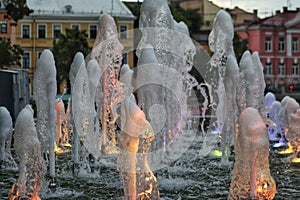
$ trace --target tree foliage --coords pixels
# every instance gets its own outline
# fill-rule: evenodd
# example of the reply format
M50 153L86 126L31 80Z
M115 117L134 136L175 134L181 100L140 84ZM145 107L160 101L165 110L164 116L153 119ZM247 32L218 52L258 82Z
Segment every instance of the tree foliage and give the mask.
M87 56L91 49L88 45L87 36L88 36L85 30L79 31L81 30L73 29L66 29L66 34L60 34L58 41L54 40L52 50L55 59L57 71L57 75L58 87L62 82L64 80L69 80L69 76L70 66L76 53L79 52L83 53L84 56Z
M243 39L235 32L234 31L233 45L237 60L238 61L240 60L243 54L248 48L248 41L247 39Z
M5 7L5 8L7 12L7 16L8 18L12 18L15 22L17 22L25 16L28 16L35 11L31 10L33 9L28 8L27 3L26 5L26 0L8 0L8 2Z
M21 56L23 53L23 51L19 45L12 45L9 39L1 38L0 39L0 68L11 65L17 65L21 66L20 59L21 61ZM28 16L29 14L33 12L33 10L28 8L26 4L26 0L9 0L4 2L6 12L7 12L6 18L10 18L17 22L21 19L26 15ZM16 25L16 23L14 23L10 25Z
M171 3L169 6L174 19L178 22L182 21L185 22L189 29L190 33L198 33L200 30L201 18L198 12L198 9L188 9L186 10L181 7L180 7L179 3ZM137 17L135 21L135 28L138 28L139 22L140 10L140 6L135 6L129 3L125 2L124 1L125 4L133 13Z
M5 38L0 38L0 68L11 65L17 65L21 66L20 60L23 53L23 51L20 47L19 45L11 45L11 41Z
M198 9L184 9L178 4L180 3L173 3L169 5L174 19L178 22L182 21L185 22L189 29L190 33L198 33L200 30L201 18L198 12Z
M134 21L134 28L138 28L139 26L139 21L140 11L140 7L141 3L139 3L139 5L129 4L132 2L123 2L132 12L136 17Z

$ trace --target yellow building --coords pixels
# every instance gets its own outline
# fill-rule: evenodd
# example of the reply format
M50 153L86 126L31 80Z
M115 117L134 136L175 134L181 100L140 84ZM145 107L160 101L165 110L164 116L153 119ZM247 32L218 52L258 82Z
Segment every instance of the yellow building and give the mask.
M214 4L210 1L206 0L185 0L180 3L180 6L184 9L197 9L202 21L200 22L201 24L201 31L205 31L213 29L212 28L214 19L216 15L221 8Z
M192 36L207 52L211 53L208 44L208 38L209 34L212 29L214 21L214 19L216 15L221 8L211 2L212 1L206 0L182 0L181 2L180 0L180 5L183 9L187 10L188 9L193 9L191 10L197 9L199 14L201 17L200 25L200 29L198 33L193 33Z
M57 39L60 33L64 34L67 28L72 29L87 30L89 47L92 47L96 37L99 17L102 13L106 13L115 18L118 30L120 32L120 40L124 46L123 62L133 66L134 62L133 48L134 48L133 32L128 30L132 30L135 17L129 9L119 0L58 0L27 0L27 6L35 11L30 16L26 16L21 20L18 23L15 34L16 44L20 45L24 52L22 59L22 68L28 69L31 73L31 82L33 72L36 66L36 62L41 52L47 48L51 48L53 44L53 40Z

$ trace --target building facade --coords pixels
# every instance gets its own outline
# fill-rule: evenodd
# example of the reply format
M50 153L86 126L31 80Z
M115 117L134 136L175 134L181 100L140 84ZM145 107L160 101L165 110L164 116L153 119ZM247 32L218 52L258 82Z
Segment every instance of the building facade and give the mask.
M5 38L9 39L11 38L11 34L12 30L11 23L12 22L10 18L9 20L6 15L7 15L7 13L5 9L4 3L0 0L0 38Z
M133 51L134 46L133 41L133 32L128 30L132 30L135 17L129 9L119 0L107 1L109 0L88 0L84 1L80 0L62 0L58 1L54 0L27 0L27 6L35 11L30 16L26 16L18 22L15 33L12 33L15 37L16 44L20 45L24 52L22 58L22 68L28 69L31 73L31 82L36 63L39 56L43 50L51 48L53 44L53 40L57 40L60 34L65 34L66 29L74 29L85 30L88 35L88 43L91 48L93 46L97 33L99 16L103 13L106 13L114 17L117 26L118 32L121 32L119 36L121 42L124 46L123 62L133 66Z
M248 12L236 6L232 9L227 8L226 10L231 16L233 23L234 27L242 25L251 24L249 23L257 22L259 19L258 15L258 11L256 9L252 11L254 12L252 13Z
M222 8L212 3L211 1L207 0L181 0L180 2L180 6L184 9L197 9L199 14L201 17L201 24L199 33L192 34L192 37L208 51L206 52L210 52L208 44L208 37L213 27L214 21L216 15L219 11ZM232 19L233 25L236 26L252 23L259 20L258 16L257 15L257 10L254 10L253 13L249 13L238 7L234 7L233 9L224 9L231 15Z
M300 61L300 48L299 44L300 38L300 9L294 10L288 10L287 7L283 7L283 12L277 11L275 15L261 20L262 21L253 24L236 27L236 30L242 38L248 39L248 48L251 52L256 51L260 54L261 61L264 67L264 73L267 90L277 92L282 92L287 89L290 84L295 84L300 83L299 69Z
M198 33L192 33L192 37L208 52L210 52L208 44L208 37L211 30L212 30L214 19L216 15L221 8L211 2L212 1L206 0L184 0L180 2L180 5L183 9L188 10L186 9L198 10L198 12L201 18L200 25L200 29Z
M11 39L12 35L12 33L11 35L13 27L12 24L13 21L7 17L7 13L5 9L5 5L7 2L7 0L0 0L0 38L2 38Z

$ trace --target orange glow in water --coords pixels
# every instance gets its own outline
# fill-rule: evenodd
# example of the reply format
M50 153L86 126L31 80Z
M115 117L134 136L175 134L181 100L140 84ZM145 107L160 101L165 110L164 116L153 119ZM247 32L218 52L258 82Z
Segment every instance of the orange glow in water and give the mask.
M69 149L61 148L55 143L54 144L54 149L55 155L56 155L58 156L63 154L69 152ZM65 143L64 145L63 143L63 147L69 148L73 146L69 143Z
M72 147L72 145L68 142L66 143L64 143L63 146L66 147Z
M300 164L300 158L294 158L292 161L292 163L295 163Z
M263 192L262 191L262 187L260 186L258 186L257 191L259 193Z
M289 143L288 144L288 148L284 150L278 152L278 154L282 154L282 155L286 154L290 154L294 153L295 148Z
M256 192L257 194L257 199L266 199L270 200L274 198L276 191L276 185L275 183L272 187L272 184L268 184L268 182L264 181L265 182L260 182L257 186Z
M64 153L66 152L55 144L57 143L55 143L54 148L55 155L57 155L58 156L63 154Z
M267 189L268 188L268 184L266 183L262 184L264 185L259 185L257 189L257 192L260 193L264 190L262 189Z
M33 193L29 193L24 196L23 194L21 197L17 184L13 184L13 185L9 192L9 200L15 200L24 199L37 200L41 200L41 199L38 195L38 194Z
M31 200L41 200L39 196L37 195L33 197L32 196Z

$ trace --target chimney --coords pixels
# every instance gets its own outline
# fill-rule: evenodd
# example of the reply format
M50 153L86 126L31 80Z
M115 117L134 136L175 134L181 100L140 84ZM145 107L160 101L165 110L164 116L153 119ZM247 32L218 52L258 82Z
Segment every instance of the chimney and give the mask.
M67 13L71 13L72 7L71 5L67 5L65 6L65 10Z
M254 8L253 13L256 17L258 15L258 11L259 10L255 9Z
M259 10L255 9L253 11L253 17L254 21L258 21L258 11Z
M283 12L287 12L288 11L288 7L283 7Z

